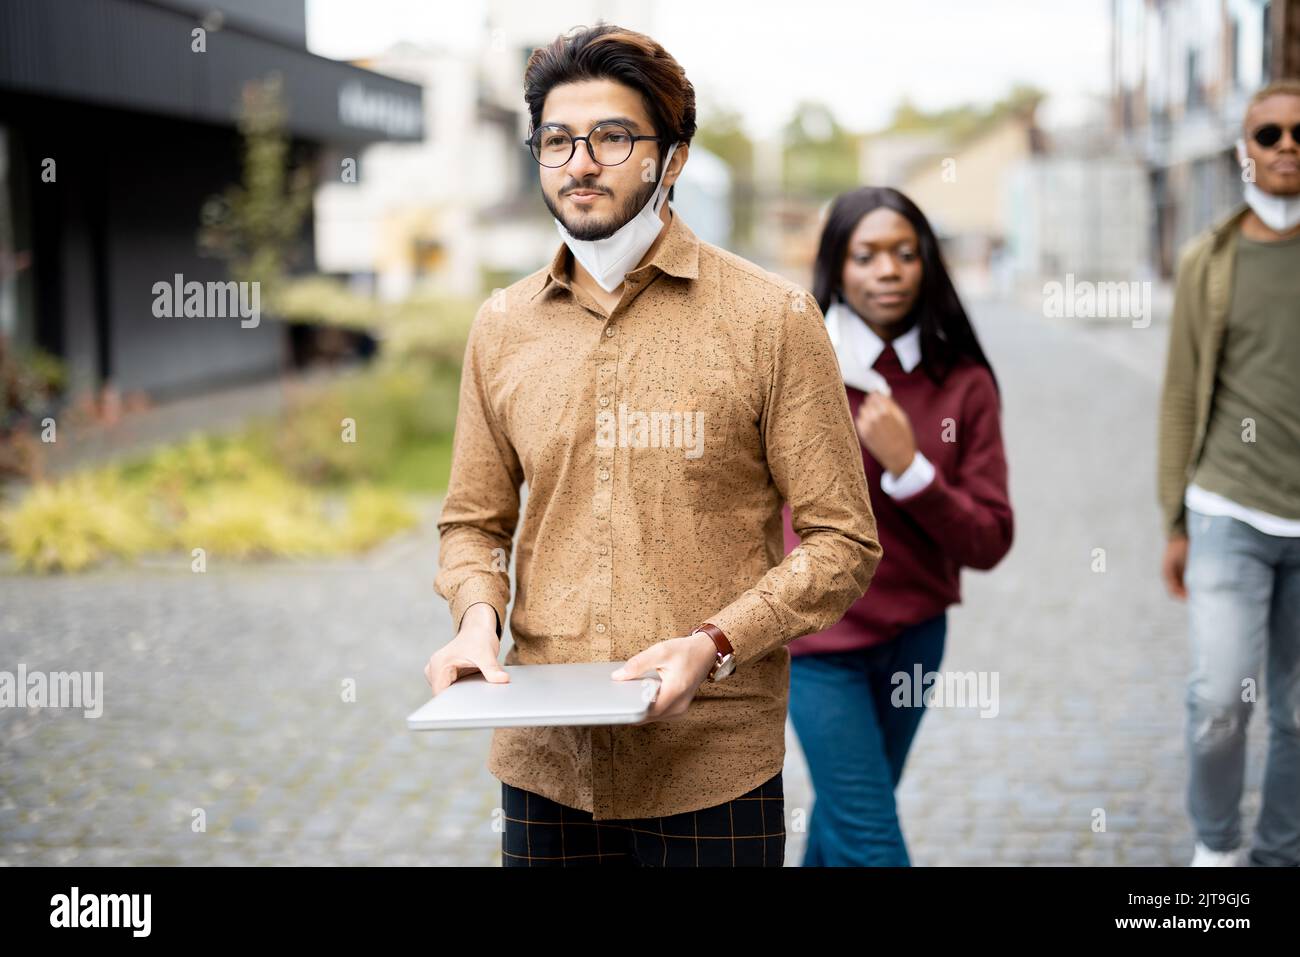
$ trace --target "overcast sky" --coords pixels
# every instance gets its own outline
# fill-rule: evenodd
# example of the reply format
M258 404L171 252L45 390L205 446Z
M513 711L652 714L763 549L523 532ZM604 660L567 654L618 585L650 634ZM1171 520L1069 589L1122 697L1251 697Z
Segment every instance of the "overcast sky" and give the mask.
M739 109L751 134L768 135L780 126L802 98L828 102L840 122L855 130L871 130L885 123L904 94L927 109L998 100L1017 82L1029 83L1069 100L1088 93L1105 94L1108 85L1109 3L1103 0L815 0L659 0L651 23L625 22L652 35L683 64L704 109L715 103ZM453 3L401 0L308 0L308 43L313 52L342 60L370 55L402 40L468 49L483 43L483 0L457 0ZM556 22L556 34L573 25Z

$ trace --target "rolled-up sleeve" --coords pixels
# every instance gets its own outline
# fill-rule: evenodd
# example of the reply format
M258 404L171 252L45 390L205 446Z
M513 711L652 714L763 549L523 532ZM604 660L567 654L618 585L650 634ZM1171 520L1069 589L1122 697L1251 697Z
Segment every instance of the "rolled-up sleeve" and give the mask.
M488 602L496 611L498 636L502 634L510 595L509 560L520 507L519 490L524 476L516 450L493 412L487 378L495 353L486 302L476 315L468 337L460 383L449 484L438 523L440 536L439 567L433 584L437 593L448 601L454 628L457 632L466 609L476 602Z
M839 368L820 308L812 298L793 290L789 301L773 309L767 341L768 389L761 422L768 467L775 485L791 509L793 526L802 544L727 606L707 619L725 632L735 651L738 668L800 636L830 628L866 591L882 556L858 441Z

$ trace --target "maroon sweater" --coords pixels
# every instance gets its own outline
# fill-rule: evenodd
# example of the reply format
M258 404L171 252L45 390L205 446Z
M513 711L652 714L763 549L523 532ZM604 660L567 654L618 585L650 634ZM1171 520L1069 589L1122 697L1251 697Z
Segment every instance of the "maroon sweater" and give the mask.
M863 448L863 460L883 555L867 592L830 629L795 639L787 645L792 655L845 651L878 645L894 638L904 629L936 615L961 600L959 574L962 566L986 570L996 565L1010 549L1013 535L1013 517L1007 489L1007 468L1001 434L998 397L992 377L984 367L965 358L950 372L942 386L936 386L918 364L909 374L896 361L876 365L891 386L892 396L911 421L918 448L935 467L934 480L922 490L904 499L892 499L881 487L882 466ZM800 544L787 504L783 513L787 554ZM846 384L850 409L855 417L866 394Z

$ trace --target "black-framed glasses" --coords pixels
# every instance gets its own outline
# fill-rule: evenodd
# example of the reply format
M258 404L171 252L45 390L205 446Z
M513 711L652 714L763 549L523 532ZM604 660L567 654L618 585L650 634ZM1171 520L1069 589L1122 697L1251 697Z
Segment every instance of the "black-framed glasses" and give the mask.
M659 136L635 135L623 125L616 123L602 123L592 128L586 136L573 136L561 127L552 125L542 126L524 141L536 162L545 167L552 168L565 166L574 154L578 141L585 141L589 154L596 163L603 166L615 166L626 162L631 155L636 142L644 140L660 140Z
M1284 128L1276 123L1269 123L1261 126L1252 133L1253 139L1260 145L1267 148L1274 147L1280 142ZM1300 123L1290 128L1290 134L1293 144L1300 146Z

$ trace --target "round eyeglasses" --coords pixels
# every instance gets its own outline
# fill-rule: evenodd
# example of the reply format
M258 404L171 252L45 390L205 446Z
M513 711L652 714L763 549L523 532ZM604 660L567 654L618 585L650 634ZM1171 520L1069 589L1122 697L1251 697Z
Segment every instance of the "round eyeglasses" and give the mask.
M559 126L542 126L524 141L536 162L545 167L554 168L565 166L574 154L578 141L585 141L589 154L596 163L603 166L614 166L622 164L631 156L635 143L642 140L659 141L659 136L635 135L619 123L604 123L592 128L586 136L575 137Z

